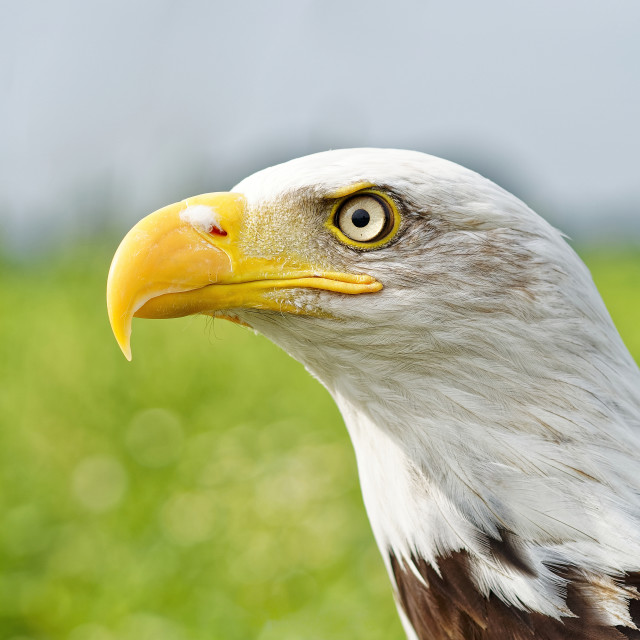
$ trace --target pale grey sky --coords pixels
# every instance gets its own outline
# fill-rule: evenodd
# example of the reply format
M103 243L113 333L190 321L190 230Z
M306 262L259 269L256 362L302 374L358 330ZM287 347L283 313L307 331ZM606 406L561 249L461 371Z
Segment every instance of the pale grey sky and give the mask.
M640 2L636 0L538 0L523 3L510 0L370 1L326 0L236 1L28 0L10 3L0 1L0 213L5 236L20 246L103 225L120 229L154 209L197 192L229 188L248 173L272 163L314 151L345 146L388 146L420 149L460 161L496 179L558 225L579 236L582 229L626 230L640 227Z

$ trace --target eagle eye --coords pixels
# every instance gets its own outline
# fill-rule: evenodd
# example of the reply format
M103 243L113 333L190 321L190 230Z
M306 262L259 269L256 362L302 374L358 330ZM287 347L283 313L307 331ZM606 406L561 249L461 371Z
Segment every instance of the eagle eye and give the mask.
M375 194L358 194L344 200L337 209L334 219L335 226L350 240L360 243L374 243L385 238L395 228L395 216L389 203L382 197Z

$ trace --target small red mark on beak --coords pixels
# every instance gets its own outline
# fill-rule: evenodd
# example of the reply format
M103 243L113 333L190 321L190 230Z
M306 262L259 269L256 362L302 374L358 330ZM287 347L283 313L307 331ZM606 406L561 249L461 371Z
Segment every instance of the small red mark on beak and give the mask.
M219 228L214 225L213 225L208 229L208 233L212 235L223 236L221 237L227 236L227 232L222 229Z

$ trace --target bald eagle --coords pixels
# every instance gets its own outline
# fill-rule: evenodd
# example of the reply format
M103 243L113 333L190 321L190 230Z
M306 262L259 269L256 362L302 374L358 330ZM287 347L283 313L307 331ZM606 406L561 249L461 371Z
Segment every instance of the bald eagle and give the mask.
M290 353L327 387L340 409L354 445L363 495L373 532L391 578L401 620L410 640L622 640L640 637L640 372L617 332L584 264L554 229L518 199L482 176L453 163L417 152L385 149L352 149L315 154L260 171L239 183L231 192L200 195L163 208L139 222L123 240L114 257L108 280L108 309L114 334L128 359L132 317L167 318L200 313L251 326Z

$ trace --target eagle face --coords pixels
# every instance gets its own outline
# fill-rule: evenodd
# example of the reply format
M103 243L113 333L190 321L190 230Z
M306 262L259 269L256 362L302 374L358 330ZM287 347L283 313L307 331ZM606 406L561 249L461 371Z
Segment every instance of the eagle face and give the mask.
M113 332L128 358L132 317L162 318L202 313L248 325L267 336L299 360L328 388L341 410L355 447L364 499L375 536L392 579L402 621L410 638L625 638L636 632L636 574L640 569L640 374L618 335L584 265L556 231L514 196L464 167L417 152L383 149L352 149L315 154L260 171L239 183L231 192L196 196L155 212L136 225L120 244L109 274L107 298Z
M447 161L414 152L362 148L316 154L261 171L238 184L230 194L193 197L153 214L131 233L114 259L109 286L111 317L117 337L128 354L129 315L170 317L195 312L230 317L268 334L301 326L311 332L303 343L314 343L314 352L339 340L341 349L354 350L362 356L415 349L415 333L400 335L414 316L423 334L431 326L433 339L444 317L450 325L453 313L496 311L498 302L511 312L532 313L532 294L541 243L558 235L518 200L481 176ZM209 284L236 284L238 280L263 281L260 299L209 300L215 289L205 290ZM185 236L190 224L198 234L186 247L186 255L157 242L167 231L159 217L166 219L173 233ZM384 207L390 220L368 232L375 219L358 228L347 217L349 206L373 216ZM330 287L321 274L343 274L354 287ZM273 282L298 275L315 279L296 287ZM128 253L142 254L146 262L133 265L122 257ZM130 246L142 234L147 242L144 252ZM200 291L204 299L196 302L194 291ZM138 275L134 282L128 278L134 268ZM131 284L140 285L144 275L144 286L133 291ZM345 295L376 292L375 296ZM189 265L188 274L181 270L184 262ZM182 228L176 230L176 211ZM167 264L173 271L168 275L163 270ZM178 292L171 300L161 296ZM340 228L349 222L347 234ZM442 312L445 304L453 312Z

